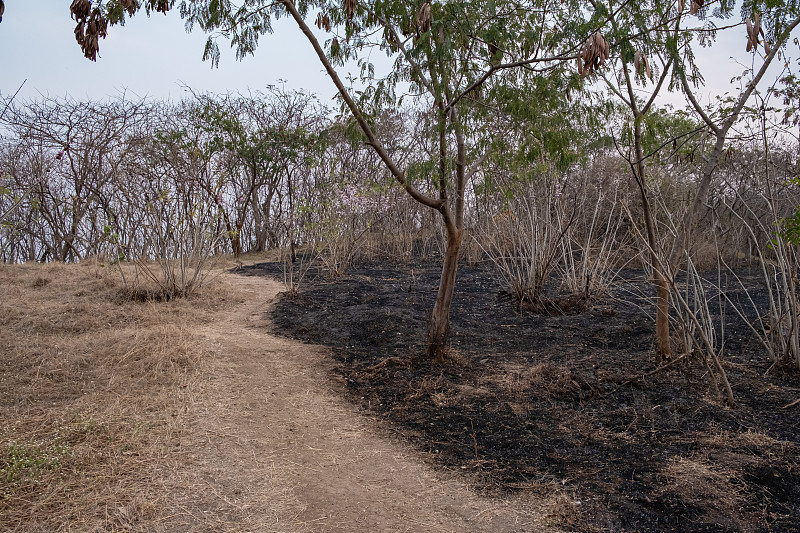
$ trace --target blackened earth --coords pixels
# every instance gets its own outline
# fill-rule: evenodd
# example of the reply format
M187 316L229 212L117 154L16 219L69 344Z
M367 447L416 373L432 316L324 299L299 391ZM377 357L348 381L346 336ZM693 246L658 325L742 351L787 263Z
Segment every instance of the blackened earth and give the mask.
M747 531L800 532L800 404L785 407L800 397L798 374L769 367L771 362L743 320L725 302L725 365L737 402L733 409L725 407L704 357L696 354L652 375L642 376L658 368L653 353L652 291L641 271L623 271L607 295L576 315L548 316L527 312L505 294L490 268L460 265L452 313L452 360L436 365L422 359L427 318L435 298L441 266L433 262L399 264L385 262L360 265L338 279L310 272L297 295L284 294L273 310L273 324L282 335L331 347L352 400L386 421L440 467L462 472L477 489L498 495L518 491L533 491L540 494L565 493L572 506L560 526L576 531ZM766 295L762 281L745 273L743 278L754 303L763 308ZM266 263L247 268L245 274L282 277L282 264ZM731 281L725 291L732 301L748 302L744 289ZM745 305L746 320L756 323L761 312Z

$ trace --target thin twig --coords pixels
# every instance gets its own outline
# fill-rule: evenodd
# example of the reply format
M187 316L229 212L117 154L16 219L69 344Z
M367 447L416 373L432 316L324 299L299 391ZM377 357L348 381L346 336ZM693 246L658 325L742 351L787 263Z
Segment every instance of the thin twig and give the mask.
M663 365L651 371L636 377L630 379L618 385L613 389L606 394L614 393L621 388L633 382L638 380L642 380L658 373L669 368L687 357L690 354L687 352Z

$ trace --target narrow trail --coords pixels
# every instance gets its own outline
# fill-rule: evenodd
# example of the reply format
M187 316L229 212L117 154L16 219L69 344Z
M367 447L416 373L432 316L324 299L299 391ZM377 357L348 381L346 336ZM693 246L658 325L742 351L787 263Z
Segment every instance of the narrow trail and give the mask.
M175 511L158 521L162 531L391 532L489 532L548 531L539 500L523 496L504 499L488 499L474 495L465 484L446 473L440 473L425 465L410 447L375 428L377 424L344 399L324 349L269 334L268 311L283 286L274 280L224 273L221 281L231 286L241 302L198 332L214 353L210 377L204 377L187 404L184 416L188 421L171 453L171 468L158 472L165 500L160 503Z

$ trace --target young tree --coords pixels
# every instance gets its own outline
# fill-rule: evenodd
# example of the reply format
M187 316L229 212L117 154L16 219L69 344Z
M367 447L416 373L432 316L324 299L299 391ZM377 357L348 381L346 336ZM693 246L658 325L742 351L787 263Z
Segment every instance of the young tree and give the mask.
M681 31L683 3L655 1L651 3L634 4L626 11L615 10L615 3L610 3L612 32L610 38L620 43L620 54L613 62L614 76L603 76L605 83L612 95L622 102L630 114L631 153L626 156L641 202L644 230L647 242L649 261L656 290L656 354L659 359L668 360L671 353L669 327L669 300L670 284L660 250L657 225L647 180L647 159L650 154L645 154L645 136L649 114L671 72L673 59L667 52L667 41L687 40L687 33ZM649 27L651 31L641 31Z
M700 74L686 59L688 50L674 45L670 51L675 61L677 78L683 91L694 110L710 131L714 140L713 148L707 153L702 155L702 169L699 184L690 208L682 222L668 258L668 267L674 271L679 267L709 193L712 178L727 147L728 133L738 120L744 107L775 60L789 41L792 31L800 25L800 6L793 0L782 2L761 2L757 0L747 0L741 7L747 30L742 40L746 43L746 50L753 53L753 64L749 72L751 77L737 96L727 99L719 110L716 117L709 113L698 100L694 91L702 80ZM766 25L766 33L762 25Z
M643 211L643 222L656 289L656 352L658 357L665 360L671 358L669 314L671 289L678 269L691 240L691 233L707 199L712 175L725 148L725 137L761 78L797 23L791 19L796 8L791 1L781 6L770 4L772 26L769 33L773 46L764 41L757 14L755 22L745 17L748 26L747 49L755 52L759 44L764 44L765 60L741 94L730 102L719 119L713 119L694 97L693 88L702 82L702 76L696 65L692 45L696 40L706 47L715 39L717 29L710 17L712 5L701 0L690 3L655 0L650 3L636 4L623 11L612 11L610 39L620 43L618 58L614 62L616 76L604 78L609 89L628 109L631 121L631 154L627 157L635 183L639 192ZM663 147L684 145L688 135L709 128L716 141L712 152L706 157L692 206L680 224L677 237L665 248L658 237L657 223L647 182L648 162ZM702 127L685 127L683 132L673 131L674 138L645 150L647 127L654 125L649 116L660 92L667 87L683 90L698 116ZM713 12L715 18L730 17L734 3L722 0ZM743 14L763 8L745 5Z
M427 356L441 361L448 346L451 304L464 228L466 184L486 158L481 127L468 127L473 110L492 105L493 88L508 86L523 78L547 76L566 68L566 61L578 58L581 73L598 69L609 56L609 46L599 30L608 22L607 9L578 1L537 0L525 6L510 0L475 0L441 3L424 0L365 1L345 0L340 4L321 0L255 0L236 5L226 0L183 0L179 8L190 30L196 24L210 34L204 57L216 62L220 59L215 37L228 37L240 58L255 51L261 36L272 31L272 21L284 16L292 19L306 37L338 91L344 106L362 132L365 143L375 150L397 183L416 201L438 213L447 235L440 285L429 325ZM403 168L395 161L374 130L374 117L385 107L398 103L396 87L402 82L410 83L411 92L419 94L418 103L433 111L430 133L438 148L429 162L418 169ZM96 52L98 37L106 33L105 20L115 24L137 11L139 4L132 0L109 0L94 7L89 0L75 0L73 13L79 21L78 40L88 57ZM367 87L356 99L337 73L336 66L359 58L363 50L376 46L396 58L394 67L387 77L377 80L371 65L362 61ZM316 14L316 26L331 35L324 48L305 20ZM175 1L145 1L145 9L160 11L173 6ZM553 78L563 80L557 94L566 94L568 75Z

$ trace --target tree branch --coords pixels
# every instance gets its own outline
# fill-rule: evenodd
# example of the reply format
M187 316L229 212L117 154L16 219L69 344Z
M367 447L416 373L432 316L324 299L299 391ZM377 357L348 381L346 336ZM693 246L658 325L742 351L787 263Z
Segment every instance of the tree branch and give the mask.
M369 143L377 153L397 181L401 184L411 197L420 203L440 211L444 203L440 200L434 199L420 192L408 182L404 172L398 168L372 130L363 114L355 103L328 59L324 51L313 33L297 10L291 0L281 0L281 2L309 41L317 54L327 73L336 86L349 109L367 138Z

